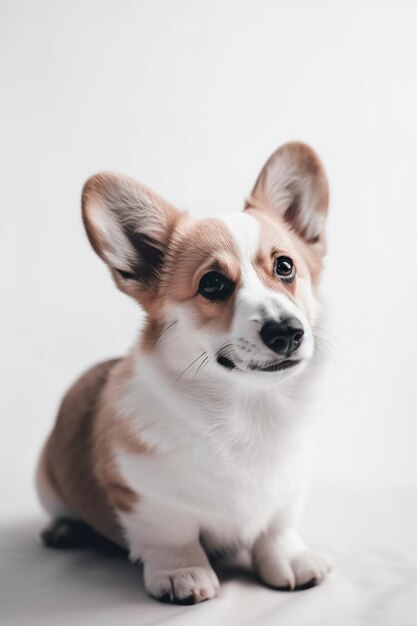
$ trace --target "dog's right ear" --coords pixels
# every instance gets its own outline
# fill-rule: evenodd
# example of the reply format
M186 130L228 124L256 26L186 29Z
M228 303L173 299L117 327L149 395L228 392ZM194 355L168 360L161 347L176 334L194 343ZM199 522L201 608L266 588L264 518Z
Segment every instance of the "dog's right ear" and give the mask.
M120 289L144 303L154 294L170 238L180 213L161 198L133 179L128 177L113 173L99 173L88 179L84 186L82 194L82 212L84 224L90 241L94 249L110 268L116 283Z

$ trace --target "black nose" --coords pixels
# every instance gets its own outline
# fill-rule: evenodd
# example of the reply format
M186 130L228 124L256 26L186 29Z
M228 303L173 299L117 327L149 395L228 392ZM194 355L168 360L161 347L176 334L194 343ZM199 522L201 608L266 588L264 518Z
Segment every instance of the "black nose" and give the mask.
M269 320L265 322L260 331L261 338L265 345L278 354L289 355L297 349L301 344L304 333L301 322L295 318L290 318L282 321Z

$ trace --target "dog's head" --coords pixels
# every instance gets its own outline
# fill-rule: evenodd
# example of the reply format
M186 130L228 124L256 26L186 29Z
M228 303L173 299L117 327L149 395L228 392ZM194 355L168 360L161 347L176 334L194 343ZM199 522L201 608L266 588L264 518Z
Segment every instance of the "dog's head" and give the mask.
M324 170L319 159L312 149L301 143L289 143L277 150L266 163L242 212L223 214L215 218L194 220L188 214L179 212L155 194L132 179L112 173L97 174L87 181L83 191L83 218L92 247L108 265L119 288L139 301L149 316L143 340L148 351L162 351L164 360L185 380L195 376L205 365L213 373L245 381L277 381L297 373L313 355L314 341L311 325L317 314L317 288L325 246L324 229L328 203L328 187Z

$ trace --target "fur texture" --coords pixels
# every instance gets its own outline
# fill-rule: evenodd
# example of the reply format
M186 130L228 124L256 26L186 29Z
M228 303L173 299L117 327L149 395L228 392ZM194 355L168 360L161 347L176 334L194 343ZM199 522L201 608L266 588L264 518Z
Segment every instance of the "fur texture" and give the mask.
M109 267L117 286L137 300L147 313L146 325L128 357L96 366L79 379L64 398L54 430L48 440L39 463L37 483L41 501L53 520L78 519L129 551L131 559L143 561L147 592L159 599L183 603L203 601L217 595L219 584L207 554L244 547L251 551L254 569L267 585L291 589L321 582L329 570L327 558L307 549L297 532L311 453L311 421L308 410L310 388L317 372L312 324L320 314L318 286L325 246L324 229L328 199L326 175L316 154L305 144L294 143L283 146L267 161L242 212L197 221L176 209L134 180L115 174L98 174L87 181L83 193L83 218L92 246ZM285 355L276 343L265 342L265 323L275 323L278 328L295 319L301 332L293 332L296 343ZM217 283L209 282L206 292L202 284L215 273L229 293L214 297ZM294 276L288 278L277 271L279 260L290 260Z

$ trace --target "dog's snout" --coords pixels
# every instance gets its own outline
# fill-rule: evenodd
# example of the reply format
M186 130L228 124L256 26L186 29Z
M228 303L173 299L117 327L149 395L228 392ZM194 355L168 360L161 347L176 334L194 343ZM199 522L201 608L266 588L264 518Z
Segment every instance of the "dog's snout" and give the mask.
M260 331L261 338L265 345L276 353L288 356L299 347L303 339L304 331L301 322L296 318L289 318L281 321L269 320L264 323Z

